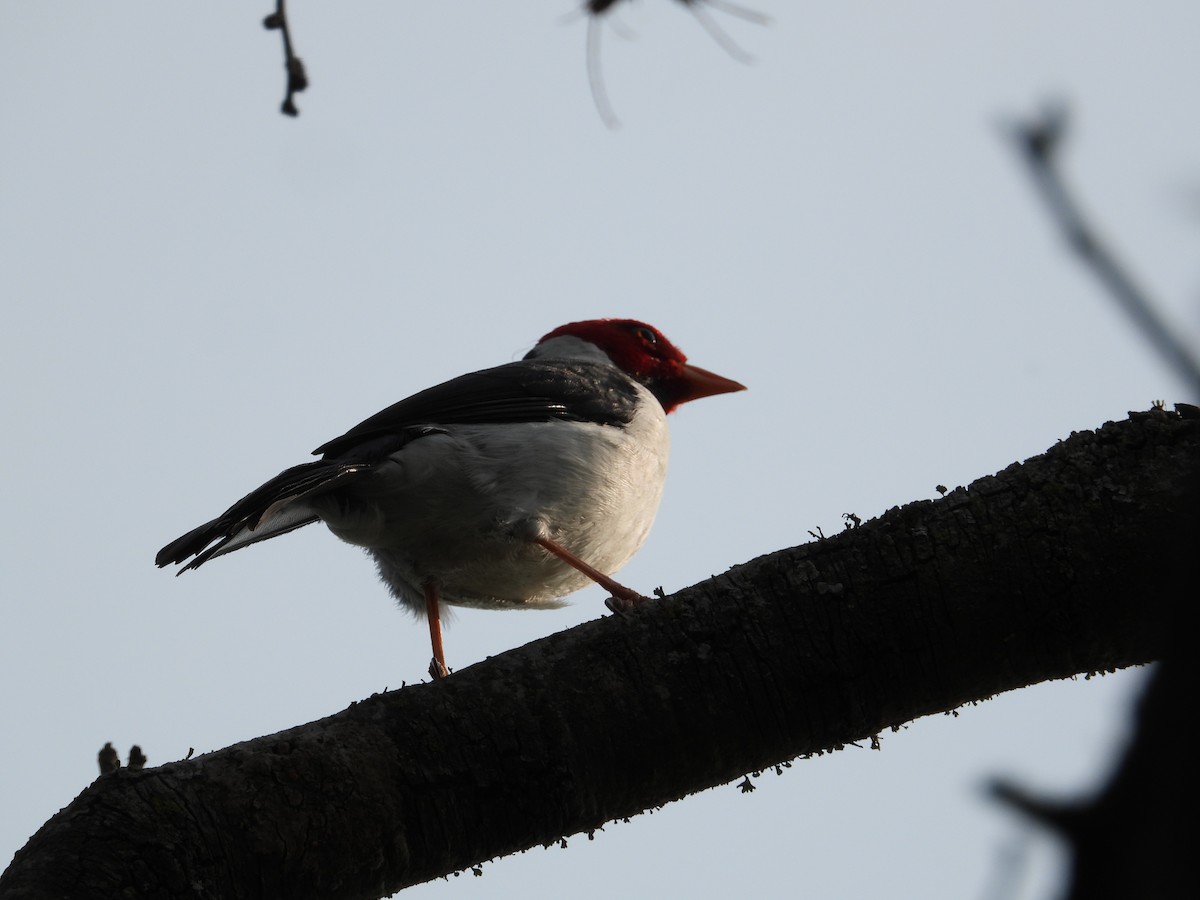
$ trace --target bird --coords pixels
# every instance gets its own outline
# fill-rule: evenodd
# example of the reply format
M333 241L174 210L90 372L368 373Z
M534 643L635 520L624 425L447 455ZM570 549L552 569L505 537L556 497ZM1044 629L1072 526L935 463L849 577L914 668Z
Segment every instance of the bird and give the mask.
M635 319L606 318L571 322L546 333L522 359L460 376L400 400L312 451L319 459L287 468L210 520L164 546L155 557L159 568L180 563L179 575L217 557L320 521L339 539L365 549L398 605L428 620L433 657L428 671L436 681L448 675L441 629L442 605L496 609L562 607L562 598L594 581L610 593L609 609L622 613L647 598L611 577L641 548L656 515L667 470L669 438L666 416L687 401L746 389L744 385L696 366L656 328Z

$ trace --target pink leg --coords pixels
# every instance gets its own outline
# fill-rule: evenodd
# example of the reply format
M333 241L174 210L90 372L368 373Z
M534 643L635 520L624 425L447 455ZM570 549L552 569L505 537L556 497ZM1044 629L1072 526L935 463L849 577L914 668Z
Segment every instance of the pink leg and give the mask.
M446 665L440 623L440 613L437 587L432 583L427 583L424 587L427 617L430 633L433 655L429 668L429 673L433 679L438 680L445 677L450 673Z

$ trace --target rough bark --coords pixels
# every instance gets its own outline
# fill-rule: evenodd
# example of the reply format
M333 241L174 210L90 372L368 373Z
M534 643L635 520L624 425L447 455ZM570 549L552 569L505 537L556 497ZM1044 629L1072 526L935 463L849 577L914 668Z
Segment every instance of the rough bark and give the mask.
M933 501L917 501L831 538L771 554L632 612L586 624L460 671L444 681L376 695L325 719L183 762L101 776L34 836L0 879L1 897L207 897L372 898L508 853L585 831L767 767L873 735L911 719L1040 681L1143 663L1157 657L1179 585L1160 554L1175 541L1200 454L1200 423L1158 410L1071 437L1044 454Z

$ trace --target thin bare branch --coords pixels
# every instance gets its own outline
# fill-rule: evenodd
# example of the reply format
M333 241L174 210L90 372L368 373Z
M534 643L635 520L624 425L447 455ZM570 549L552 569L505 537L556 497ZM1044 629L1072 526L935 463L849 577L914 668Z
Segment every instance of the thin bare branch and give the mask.
M263 25L267 30L280 30L282 37L285 67L287 77L285 97L281 105L281 112L292 117L298 116L299 111L294 102L294 95L306 89L309 84L303 62L294 52L286 10L286 0L276 0L276 10L264 18Z
M587 67L590 90L597 110L605 125L611 129L619 128L620 122L608 98L601 69L600 54L600 39L603 19L624 0L584 0L582 11L588 18L587 55ZM761 25L770 24L770 18L760 13L725 0L676 0L688 9L710 36L736 60L748 64L754 61L754 57L742 49L714 20L707 7L720 10L725 13Z
M1200 362L1194 354L1176 335L1160 315L1154 302L1087 221L1062 176L1059 165L1060 153L1068 122L1067 109L1058 105L1047 107L1040 117L1011 127L1011 138L1027 165L1035 184L1071 248L1095 275L1156 351L1188 386L1194 397L1200 396Z

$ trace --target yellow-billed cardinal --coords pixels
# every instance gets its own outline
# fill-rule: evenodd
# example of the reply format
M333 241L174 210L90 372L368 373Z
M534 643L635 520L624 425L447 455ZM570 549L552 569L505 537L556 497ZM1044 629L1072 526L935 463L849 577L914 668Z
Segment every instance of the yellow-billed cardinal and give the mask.
M521 360L459 377L398 402L313 451L321 459L289 468L241 499L218 517L169 543L155 557L158 567L191 559L180 572L242 547L321 521L340 539L365 548L375 560L380 576L402 606L428 617L434 657L430 670L436 678L447 674L441 636L439 604L486 608L550 608L562 605L558 599L595 581L612 594L611 607L620 611L645 598L610 578L642 546L656 513L666 474L669 440L665 416L683 402L745 388L740 384L695 366L655 328L633 319L603 319L569 323L550 332Z

